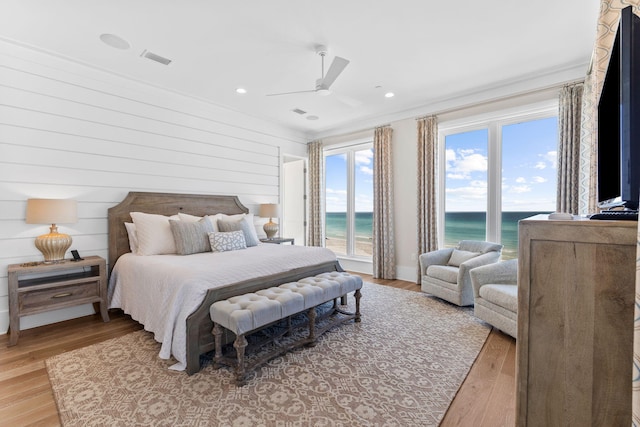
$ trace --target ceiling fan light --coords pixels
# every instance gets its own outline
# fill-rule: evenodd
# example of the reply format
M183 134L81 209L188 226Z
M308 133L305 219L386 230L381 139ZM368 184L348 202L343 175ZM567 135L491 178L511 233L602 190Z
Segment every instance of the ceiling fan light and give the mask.
M325 88L319 88L321 89L317 89L316 93L321 96L327 96L331 94L330 90Z

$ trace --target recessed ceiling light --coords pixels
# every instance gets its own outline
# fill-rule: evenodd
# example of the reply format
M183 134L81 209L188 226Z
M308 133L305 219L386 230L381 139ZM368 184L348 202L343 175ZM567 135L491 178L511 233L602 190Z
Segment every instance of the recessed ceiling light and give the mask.
M383 95L387 98L391 98L395 96L396 95L392 92L388 92Z
M318 120L319 118L318 116L314 115L309 115L305 118L308 120Z
M239 87L236 89L236 93L241 94L246 94L247 92L247 90L245 88Z
M130 43L124 39L114 34L105 33L100 35L101 41L110 46L118 49L125 50L130 48Z

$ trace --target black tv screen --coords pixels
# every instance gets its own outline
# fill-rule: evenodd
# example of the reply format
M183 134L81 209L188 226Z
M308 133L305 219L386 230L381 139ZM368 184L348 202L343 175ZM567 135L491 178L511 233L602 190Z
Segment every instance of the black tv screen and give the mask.
M640 193L640 93L638 93L640 81L640 18L633 13L631 6L623 9L598 107L598 199L601 204L619 197L627 209L637 210Z

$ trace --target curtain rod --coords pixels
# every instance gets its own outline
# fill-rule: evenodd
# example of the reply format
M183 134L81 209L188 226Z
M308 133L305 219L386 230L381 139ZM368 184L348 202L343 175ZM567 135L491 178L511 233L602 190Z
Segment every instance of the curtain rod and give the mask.
M437 116L475 107L486 105L497 102L509 100L536 93L554 89L560 89L564 86L579 83L584 83L585 79L583 77L582 79L578 79L567 81L559 85L556 84L515 94L499 98L492 99L477 103L469 104L448 109L437 112L419 116L414 118L416 121L426 117Z

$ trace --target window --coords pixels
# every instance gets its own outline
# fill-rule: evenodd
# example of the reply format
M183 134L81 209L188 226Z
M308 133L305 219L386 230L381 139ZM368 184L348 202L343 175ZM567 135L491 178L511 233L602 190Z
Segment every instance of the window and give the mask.
M555 109L548 109L539 112L509 117L500 117L467 126L463 125L449 128L442 126L441 141L445 144L441 156L441 170L445 174L441 178L441 216L444 220L440 230L446 247L453 247L462 239L497 241L504 244L503 259L517 258L518 245L518 220L537 214L554 212L556 203L557 114Z
M373 148L371 142L345 147L325 150L325 246L331 249L337 254L349 256L372 257L373 180Z

